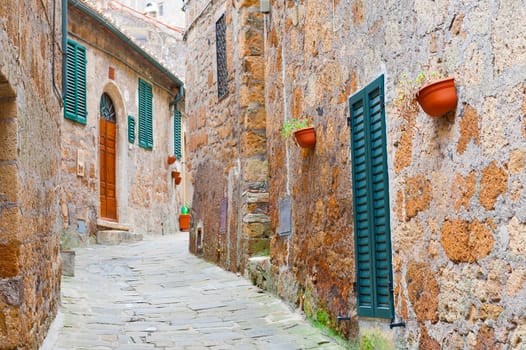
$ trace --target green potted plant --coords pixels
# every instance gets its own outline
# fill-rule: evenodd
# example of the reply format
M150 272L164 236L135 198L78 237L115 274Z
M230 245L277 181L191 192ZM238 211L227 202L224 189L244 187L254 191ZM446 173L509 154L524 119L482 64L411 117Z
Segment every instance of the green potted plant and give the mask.
M428 73L421 71L414 80L408 79L405 73L401 79L398 86L397 96L394 102L396 107L400 109L402 113L413 112L417 111L417 102L427 114L433 117L438 117L443 115L456 107L458 101L454 79L451 77L446 78L443 73L437 72Z
M305 118L292 118L285 121L282 128L282 137L286 138L294 135L298 145L304 148L309 148L313 147L316 143L316 137L315 130L310 120L304 117Z
M180 231L185 231L189 230L190 226L190 219L191 219L189 206L185 205L181 208L181 213L179 217L179 223Z

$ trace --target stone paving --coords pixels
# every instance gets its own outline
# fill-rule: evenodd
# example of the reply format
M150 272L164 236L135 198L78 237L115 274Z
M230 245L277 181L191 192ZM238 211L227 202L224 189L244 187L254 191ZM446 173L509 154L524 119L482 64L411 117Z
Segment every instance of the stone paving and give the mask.
M116 246L93 246L77 250L75 277L62 277L62 297L60 311L41 350L108 349L130 350L164 349L344 349L339 344L313 327L298 313L292 310L277 298L262 291L245 279L206 262L188 253L187 233L179 233L174 235L151 237L146 237L144 241Z

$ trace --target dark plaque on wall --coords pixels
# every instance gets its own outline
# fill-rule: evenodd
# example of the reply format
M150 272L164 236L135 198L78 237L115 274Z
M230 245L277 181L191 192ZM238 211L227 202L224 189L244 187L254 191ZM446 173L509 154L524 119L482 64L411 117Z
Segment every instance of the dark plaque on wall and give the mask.
M279 200L279 218L278 235L283 236L290 235L292 231L291 210L291 200L289 195Z
M227 218L228 206L228 202L227 198L223 198L221 201L220 208L221 213L220 218L220 233L224 235L227 231Z

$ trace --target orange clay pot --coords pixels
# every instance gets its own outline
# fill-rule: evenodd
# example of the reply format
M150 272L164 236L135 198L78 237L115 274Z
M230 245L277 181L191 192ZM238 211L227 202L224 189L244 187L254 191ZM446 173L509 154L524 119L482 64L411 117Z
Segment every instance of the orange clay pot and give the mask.
M455 78L447 78L428 84L421 88L417 94L417 100L424 111L429 115L435 117L441 116L456 107L458 101L454 79Z

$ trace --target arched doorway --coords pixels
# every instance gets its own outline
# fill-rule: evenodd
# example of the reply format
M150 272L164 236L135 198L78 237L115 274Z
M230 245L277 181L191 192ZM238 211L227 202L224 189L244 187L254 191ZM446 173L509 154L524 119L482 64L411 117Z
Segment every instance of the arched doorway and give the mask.
M103 93L100 100L99 154L100 184L100 197L101 217L106 220L117 221L116 181L116 114L114 105L112 100L108 94Z

